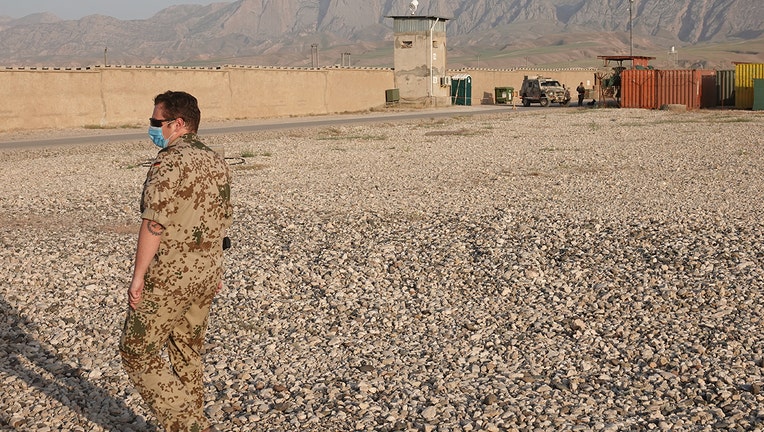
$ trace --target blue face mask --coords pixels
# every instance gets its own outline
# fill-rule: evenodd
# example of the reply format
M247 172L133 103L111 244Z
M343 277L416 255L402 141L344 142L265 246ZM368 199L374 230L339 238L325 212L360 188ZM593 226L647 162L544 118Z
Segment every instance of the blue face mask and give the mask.
M155 145L161 149L166 148L168 144L168 140L163 136L162 127L149 127L148 133L151 139Z

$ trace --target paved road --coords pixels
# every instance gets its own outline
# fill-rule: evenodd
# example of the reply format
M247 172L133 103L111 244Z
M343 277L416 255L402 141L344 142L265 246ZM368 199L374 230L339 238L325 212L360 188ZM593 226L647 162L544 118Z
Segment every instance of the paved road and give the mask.
M437 109L427 109L397 112L393 113L372 113L293 118L285 118L223 122L200 128L200 135L226 134L269 130L290 129L346 124L395 121L454 117L458 116L491 114L511 112L513 107L507 105L487 105L483 106L454 106ZM116 130L98 130L89 134L73 135L56 138L44 137L28 139L7 141L0 141L0 150L9 149L22 149L52 147L120 141L124 141L148 139L146 131L142 130L134 132L122 133ZM520 106L516 109L534 109Z

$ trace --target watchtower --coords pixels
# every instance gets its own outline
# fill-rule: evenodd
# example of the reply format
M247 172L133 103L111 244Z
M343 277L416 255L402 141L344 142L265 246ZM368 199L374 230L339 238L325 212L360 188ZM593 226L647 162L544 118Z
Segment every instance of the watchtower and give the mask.
M403 16L390 16L394 21L394 69L395 85L399 90L401 103L420 104L431 106L444 106L451 105L450 82L450 76L446 75L446 28L447 18L432 16L422 16L407 15Z

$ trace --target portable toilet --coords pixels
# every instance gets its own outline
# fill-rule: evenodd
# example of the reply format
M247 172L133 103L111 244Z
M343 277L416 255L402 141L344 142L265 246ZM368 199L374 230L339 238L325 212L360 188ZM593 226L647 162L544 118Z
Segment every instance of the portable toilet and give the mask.
M468 74L459 74L451 76L451 97L453 105L462 105L471 106L472 92L471 76Z

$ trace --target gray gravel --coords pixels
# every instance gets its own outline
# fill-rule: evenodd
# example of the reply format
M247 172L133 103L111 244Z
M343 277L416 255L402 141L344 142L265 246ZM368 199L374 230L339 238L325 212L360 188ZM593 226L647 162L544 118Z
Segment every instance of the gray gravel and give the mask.
M499 431L762 430L764 426L764 217L764 116L750 111L669 112L665 111L549 108L443 120L422 120L208 137L208 143L224 147L234 173L235 220L224 291L215 299L206 355L207 412L223 431ZM138 223L138 198L153 147L148 140L52 149L0 152L0 340L0 429L27 431L151 431L153 421L122 370L117 351Z

